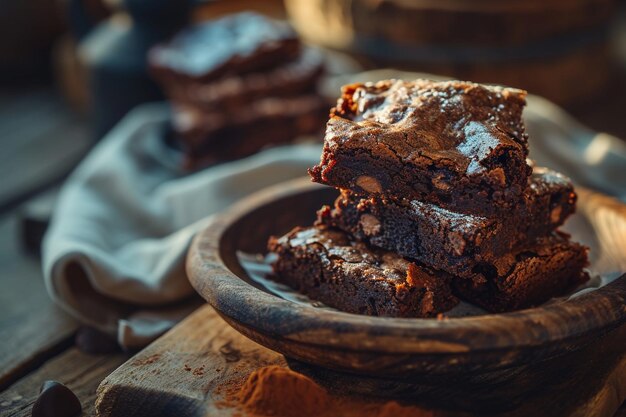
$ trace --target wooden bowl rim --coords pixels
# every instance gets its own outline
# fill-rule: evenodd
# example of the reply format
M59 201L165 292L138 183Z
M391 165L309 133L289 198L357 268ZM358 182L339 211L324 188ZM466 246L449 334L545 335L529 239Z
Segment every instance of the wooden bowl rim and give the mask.
M413 319L373 317L313 308L286 300L256 288L243 280L226 265L222 255L221 241L226 232L241 219L263 206L277 200L317 190L321 186L310 182L309 177L286 182L260 191L246 198L221 214L214 216L209 225L194 238L187 259L187 273L191 283L198 293L222 315L228 319L270 337L277 337L297 343L336 349L359 351L436 354L501 350L525 347L532 347L577 340L593 334L600 335L626 323L626 274L603 287L569 300L514 312L439 320L435 319Z

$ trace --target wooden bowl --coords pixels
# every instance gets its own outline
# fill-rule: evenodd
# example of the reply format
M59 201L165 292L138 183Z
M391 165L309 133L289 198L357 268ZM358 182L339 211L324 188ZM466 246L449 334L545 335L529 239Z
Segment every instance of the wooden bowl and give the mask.
M326 381L340 381L347 375L357 374L367 377L353 387L357 391L374 391L378 394L399 396L427 393L434 398L446 398L460 390L472 396L469 400L459 399L459 406L467 406L467 401L487 398L494 407L508 404L512 399L519 401L538 384L537 378L548 370L559 378L569 375L576 380L571 371L593 373L582 377L606 379L608 373L621 369L622 378L626 378L626 275L601 288L570 300L511 313L439 320L433 319L403 319L371 317L318 309L284 300L265 291L252 282L238 261L237 252L264 253L268 236L284 233L294 226L312 224L317 208L333 201L337 194L336 190L311 183L309 179L300 179L264 190L250 197L218 216L193 241L187 261L187 272L193 286L230 325L249 338L300 363L312 365L309 372L321 378L331 375ZM608 210L613 203L614 211L605 211L605 216L615 223L610 229L624 231L626 226L624 206L610 198L580 191L578 219L571 222L582 231L595 230L591 220L580 221L586 213L599 211L586 206L598 204ZM516 388L510 397L496 396L489 386L508 384ZM597 234L584 239L597 252L599 243L608 241ZM622 268L625 259L613 256L618 262L601 261L604 268ZM600 355L593 367L585 367L587 355ZM333 370L330 374L315 367ZM445 391L446 395L432 395Z

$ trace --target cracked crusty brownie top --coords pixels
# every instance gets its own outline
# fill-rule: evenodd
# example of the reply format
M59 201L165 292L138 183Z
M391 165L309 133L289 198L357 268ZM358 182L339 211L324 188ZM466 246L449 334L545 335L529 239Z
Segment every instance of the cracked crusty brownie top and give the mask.
M439 82L418 79L414 81L388 80L376 83L352 84L344 87L336 108L332 112L331 118L341 118L343 123L361 128L367 133L363 135L346 133L338 134L333 138L344 146L349 146L352 141L370 140L376 135L376 142L383 143L401 159L424 158L449 160L459 172L465 172L469 175L484 171L488 165L486 159L493 155L496 148L505 146L519 149L525 159L527 155L527 138L521 117L525 102L526 92L522 90L457 81Z
M527 163L528 145L521 116L525 102L525 91L457 81L437 82L422 80L408 81L388 80L376 83L354 84L343 87L343 92L327 123L321 162L308 171L314 181L339 188L352 190L358 193L381 194L391 197L421 200L466 213L490 214L505 211L519 203L527 186L532 169Z

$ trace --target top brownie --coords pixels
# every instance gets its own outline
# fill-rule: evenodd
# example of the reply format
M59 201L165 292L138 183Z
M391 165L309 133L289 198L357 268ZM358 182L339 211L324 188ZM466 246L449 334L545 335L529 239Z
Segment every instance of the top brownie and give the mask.
M272 20L255 13L243 12L193 26L179 33L168 43L154 47L149 54L150 69L156 77L165 81L170 77L207 81L213 80L228 74L240 74L252 71L261 71L292 60L298 56L300 49L300 44L296 34L288 25Z
M327 123L324 147L320 164L309 170L314 181L360 193L381 194L397 198L426 201L459 211L486 214L508 209L520 200L532 170L526 162L528 151L527 139L521 117L527 92L515 89L455 81L448 82L387 80L376 83L354 84L343 87L342 94Z

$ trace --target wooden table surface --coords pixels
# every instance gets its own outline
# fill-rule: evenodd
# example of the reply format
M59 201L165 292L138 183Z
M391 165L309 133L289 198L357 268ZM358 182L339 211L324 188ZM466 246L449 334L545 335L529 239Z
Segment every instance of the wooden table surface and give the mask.
M92 415L96 386L110 373L132 355L123 353L108 355L92 355L81 352L74 345L74 339L79 323L55 306L47 294L42 277L40 259L26 253L21 244L20 218L28 202L61 181L92 145L86 121L73 114L50 87L37 87L12 93L3 92L0 98L0 232L0 416L30 416L32 405L44 380L52 379L65 383L80 397L86 416Z
M3 91L0 96L0 223L0 416L30 416L32 405L43 381L50 379L64 383L77 394L83 405L84 415L93 415L95 391L102 380L132 355L127 353L96 355L81 352L75 345L74 338L80 324L55 306L47 295L42 278L40 259L26 254L20 244L20 217L26 205L46 190L58 184L92 145L86 121L71 113L50 87L37 87L9 93ZM624 82L620 87L623 93L611 92L614 100L594 104L587 109L576 109L575 115L592 127L626 138L626 126L623 122L626 87ZM617 416L626 417L626 405Z

